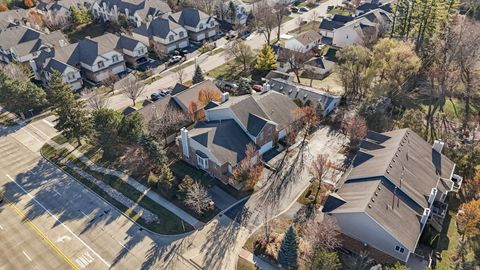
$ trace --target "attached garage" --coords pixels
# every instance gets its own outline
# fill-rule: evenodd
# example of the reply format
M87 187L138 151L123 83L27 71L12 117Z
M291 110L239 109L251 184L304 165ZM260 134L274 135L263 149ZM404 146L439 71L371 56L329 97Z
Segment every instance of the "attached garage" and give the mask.
M267 143L262 146L259 150L259 154L261 154L261 155L268 151L269 150L273 148L273 142L271 141Z
M186 40L179 43L179 48L184 48L188 46L189 44L188 45L188 40Z
M205 39L205 34L204 33L202 34L197 35L197 41L201 41Z
M214 30L212 30L208 32L208 37L211 37L216 35L216 31Z
M169 47L168 47L167 51L169 52L173 52L176 48L176 46L174 45Z

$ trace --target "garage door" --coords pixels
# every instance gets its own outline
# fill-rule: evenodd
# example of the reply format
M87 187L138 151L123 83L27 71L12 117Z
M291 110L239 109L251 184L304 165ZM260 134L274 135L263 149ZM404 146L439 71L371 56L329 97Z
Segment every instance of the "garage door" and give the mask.
M208 36L211 37L215 35L216 33L216 31L215 30L211 30L210 32L209 30Z
M197 41L203 41L201 40L205 39L205 34L201 34L197 36Z
M170 47L166 50L169 52L171 52L175 50L176 48L176 46L175 45Z
M181 42L179 45L180 48L184 48L188 46L188 40Z
M263 154L269 150L273 147L273 142L268 142L270 143L267 143L260 148L259 153L262 154Z

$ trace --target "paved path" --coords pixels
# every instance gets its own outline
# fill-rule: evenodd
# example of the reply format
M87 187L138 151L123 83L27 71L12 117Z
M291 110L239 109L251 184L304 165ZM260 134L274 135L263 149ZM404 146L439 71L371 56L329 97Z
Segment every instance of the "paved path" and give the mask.
M145 186L130 176L124 173L119 171L106 168L99 166L94 163L71 145L67 143L60 145L52 141L48 143L57 148L62 147L67 149L73 155L86 165L92 170L101 173L118 177L118 178L127 183L140 192L168 210L191 225L195 228L200 228L205 224L172 203L157 193L153 191L148 187Z
M244 259L245 259L258 267L262 270L275 270L280 268L278 268L273 266L269 263L263 259L253 254L249 251L245 249L243 249L239 252L239 256Z

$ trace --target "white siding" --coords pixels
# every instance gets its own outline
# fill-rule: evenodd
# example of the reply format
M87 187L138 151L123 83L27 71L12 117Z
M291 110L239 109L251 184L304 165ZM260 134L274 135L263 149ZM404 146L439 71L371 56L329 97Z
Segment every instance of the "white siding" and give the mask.
M387 254L400 260L404 261L408 260L409 250L387 232L376 222L364 212L360 212L358 213L336 213L332 215L336 217L337 223L341 229L342 233L364 243L365 243ZM400 253L394 250L397 245L405 249L404 253Z

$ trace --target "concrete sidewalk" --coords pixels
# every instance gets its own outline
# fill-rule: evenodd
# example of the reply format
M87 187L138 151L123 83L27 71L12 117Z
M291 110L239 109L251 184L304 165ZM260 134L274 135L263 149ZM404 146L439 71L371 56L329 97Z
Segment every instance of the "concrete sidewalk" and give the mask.
M124 181L140 192L168 210L182 219L186 222L191 225L196 229L201 227L205 224L172 203L157 193L153 191L139 182L137 180L122 172L98 166L71 145L67 143L60 145L50 140L49 144L56 148L63 147L70 151L71 154L77 158L86 165L92 170L101 173L115 176Z
M255 255L249 251L243 248L242 249L239 254L240 257L250 262L262 270L273 270L280 269L274 266L273 266L269 263L263 259Z

